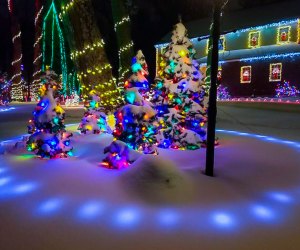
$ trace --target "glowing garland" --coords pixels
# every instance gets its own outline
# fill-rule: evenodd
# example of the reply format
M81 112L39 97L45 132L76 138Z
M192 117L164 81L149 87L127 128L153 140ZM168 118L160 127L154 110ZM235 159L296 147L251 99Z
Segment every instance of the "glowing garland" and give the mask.
M62 11L59 15L60 18L62 18L62 16L66 14L66 13L73 5L75 1L76 0L72 0L67 4L65 5L67 6L62 6L61 9L62 7Z
M37 24L38 20L42 14L42 12L44 8L43 5L37 14L35 18L35 27Z
M13 44L14 43L16 39L21 37L21 30L19 33L15 35L12 39Z
M105 43L103 39L99 40L101 41L95 42L92 44L90 44L85 47L81 50L76 50L78 51L71 52L71 59L73 60L82 55L84 55L88 52L90 51L94 51L97 48L104 48L102 47L106 44Z
M52 33L53 35L53 30L55 26L56 25L58 32L60 48L61 64L62 76L63 90L64 94L67 94L67 90L70 91L72 89L70 85L71 83L68 79L68 73L66 55L65 48L65 44L62 31L60 25L57 13L56 8L53 1L44 19L43 26L43 64L42 69L45 70L46 66L46 56L45 52L46 48L46 22L52 10L52 19L53 17L52 24ZM52 54L51 59L51 63L53 66L53 51ZM52 52L53 50L53 41L54 39L52 35L52 37Z
M112 66L110 64L106 64L106 65L100 68L96 67L92 70L91 69L87 69L86 72L81 72L78 74L84 77L87 77L87 74L91 74L95 75L96 73L101 74L102 74L104 70L108 69L112 69Z
M114 29L116 32L117 30L117 28L121 25L127 23L125 22L130 22L130 18L131 17L127 16L125 17L124 17L119 21L116 23L115 22Z
M11 78L10 81L12 82L11 87L11 99L14 100L19 101L23 101L23 94L21 82L22 84L22 77L18 82L14 82L15 79L22 76L22 71L21 64L19 68L18 62L19 64L23 58L21 46L21 37L22 33L21 33L19 25L14 15L13 8L13 2L10 0L8 0L8 7L11 18L13 23L16 22L13 26L13 31L12 30L13 35L12 40L14 51L14 57L13 55L14 60L11 63L12 67L13 65L14 74ZM14 29L16 28L19 30L15 31ZM17 49L17 56L15 53Z
M121 54L122 53L128 50L132 47L134 46L134 44L132 40L130 43L120 48L119 52L118 53L120 57Z
M14 65L22 60L23 55L21 54L19 58L13 61L12 61L11 65L14 66Z

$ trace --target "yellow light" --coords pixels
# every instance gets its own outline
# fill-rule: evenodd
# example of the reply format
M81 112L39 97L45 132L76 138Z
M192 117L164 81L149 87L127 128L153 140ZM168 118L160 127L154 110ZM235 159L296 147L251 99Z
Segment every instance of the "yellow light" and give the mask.
M240 76L240 83L251 83L252 73L252 67L250 66L243 66L241 67ZM249 78L244 78L247 77Z
M248 47L251 48L257 48L261 47L261 32L259 31L251 31L253 32L249 32L248 43Z
M282 26L277 28L277 44L280 44L278 45L289 43L291 38L291 26Z
M272 63L270 64L269 73L269 80L270 82L274 82L281 81L282 77L282 63Z

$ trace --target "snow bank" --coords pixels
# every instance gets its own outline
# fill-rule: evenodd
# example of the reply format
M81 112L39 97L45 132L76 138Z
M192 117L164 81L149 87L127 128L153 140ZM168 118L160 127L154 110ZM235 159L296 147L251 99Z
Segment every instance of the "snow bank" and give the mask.
M193 187L192 183L186 175L182 172L179 169L174 162L167 160L160 156L144 155L137 160L137 161L133 163L129 170L123 175L125 185L134 192L150 202L159 203L174 203L187 202L192 200L194 196Z

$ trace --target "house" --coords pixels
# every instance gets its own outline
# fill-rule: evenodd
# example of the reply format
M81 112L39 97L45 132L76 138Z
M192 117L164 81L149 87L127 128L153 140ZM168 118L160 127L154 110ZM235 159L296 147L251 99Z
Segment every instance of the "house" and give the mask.
M275 94L275 89L277 84L286 80L300 89L300 1L292 1L262 6L234 12L224 13L222 20L222 28L219 49L219 74L222 85L228 87L229 93L234 97L263 96L272 98ZM185 24L192 42L197 52L196 57L200 63L203 71L205 71L207 58L209 30L211 20L208 18ZM162 59L162 55L166 46L170 42L171 33L163 38L161 43L156 46L156 67L158 72Z

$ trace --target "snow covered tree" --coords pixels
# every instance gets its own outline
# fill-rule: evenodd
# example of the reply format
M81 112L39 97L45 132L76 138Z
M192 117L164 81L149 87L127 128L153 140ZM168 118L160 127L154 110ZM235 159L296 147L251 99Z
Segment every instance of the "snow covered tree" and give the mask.
M156 127L154 124L156 113L152 106L144 97L145 93L148 91L149 85L147 78L148 74L147 64L142 51L138 51L137 55L132 59L132 74L124 84L126 105L117 110L116 115L116 127L113 133L115 139L120 141L115 142L104 151L109 153L107 157L104 160L104 165L110 168L119 168L122 166L127 166L131 163L129 154L133 153L133 150L145 153L146 154L155 154L156 150L154 145L156 142L155 136L156 132ZM121 150L120 152L116 152L116 148ZM126 150L124 150L124 145L126 145ZM120 145L117 148L116 145Z
M295 97L300 96L300 89L293 85L291 85L289 81L285 81L282 83L277 84L275 91L276 92L276 96L277 98L288 97Z
M205 86L199 65L195 59L196 52L187 36L187 31L185 27L182 23L178 23L174 27L171 43L166 48L164 55L164 68L162 72L156 79L153 88L153 94L151 98L155 106L158 113L159 127L159 132L157 136L158 146L165 148L197 149L205 145L206 137L206 132L204 128L206 121L206 99Z
M43 85L40 91L41 95L41 99L37 105L33 113L33 118L29 121L28 132L31 135L27 142L27 147L28 151L34 151L39 156L43 158L60 158L67 157L67 155L72 155L72 148L70 145L70 141L71 133L66 132L64 122L65 112L57 102L55 99L55 95L60 87L58 82L56 81L57 75L52 71L48 70L41 78Z
M221 83L217 88L217 100L221 100L230 99L231 97L228 90L228 87L224 86Z
M94 134L98 134L102 132L110 133L112 132L110 127L107 122L107 120L110 115L107 110L100 106L101 101L98 93L94 90L93 89L90 93L90 95L91 99L86 106L86 111L78 128L83 134L88 134L92 133Z

